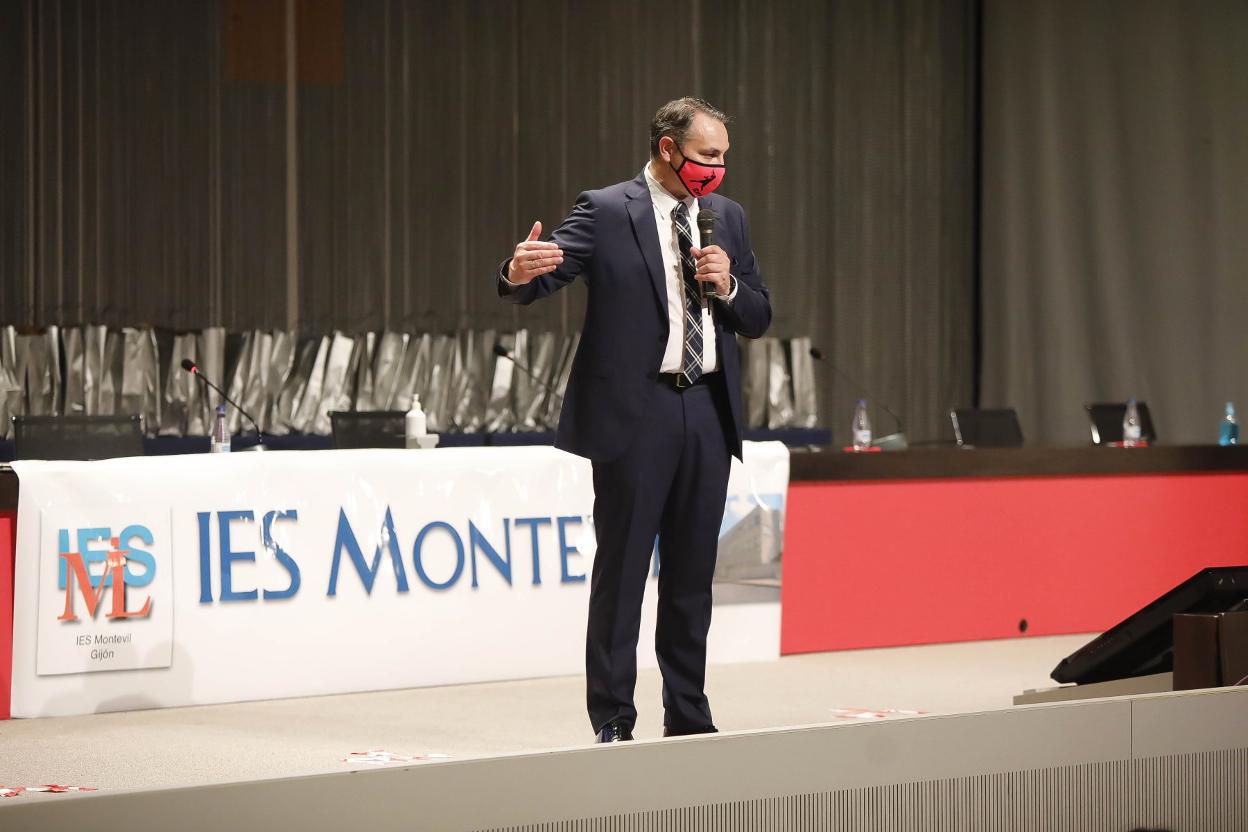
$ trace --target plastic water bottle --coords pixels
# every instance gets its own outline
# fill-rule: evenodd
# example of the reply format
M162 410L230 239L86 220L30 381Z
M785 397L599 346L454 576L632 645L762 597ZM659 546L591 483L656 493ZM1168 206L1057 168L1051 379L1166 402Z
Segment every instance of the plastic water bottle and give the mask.
M1225 415L1222 421L1219 439L1219 445L1223 446L1238 445L1239 430L1233 403L1227 402L1225 408Z
M427 435L427 418L420 405L419 397L415 395L411 407L405 417L405 444L407 448L414 448L419 447L419 438Z
M854 414L852 428L852 445L854 451L865 451L871 447L872 437L872 430L865 400L860 399L857 403Z
M1123 447L1135 447L1139 445L1142 437L1142 430L1138 408L1135 397L1128 398L1122 425Z
M225 453L231 451L231 437L226 424L225 405L216 405L214 421L211 437L211 453Z

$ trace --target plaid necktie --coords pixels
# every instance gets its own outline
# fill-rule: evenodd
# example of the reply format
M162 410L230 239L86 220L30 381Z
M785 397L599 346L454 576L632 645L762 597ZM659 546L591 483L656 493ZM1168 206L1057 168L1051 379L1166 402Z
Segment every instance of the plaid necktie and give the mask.
M684 286L685 305L685 335L681 371L690 384L695 383L703 373L702 363L703 351L702 312L700 289L696 277L696 263L691 254L692 242L688 217L688 209L684 202L679 202L673 212L673 222L677 234Z

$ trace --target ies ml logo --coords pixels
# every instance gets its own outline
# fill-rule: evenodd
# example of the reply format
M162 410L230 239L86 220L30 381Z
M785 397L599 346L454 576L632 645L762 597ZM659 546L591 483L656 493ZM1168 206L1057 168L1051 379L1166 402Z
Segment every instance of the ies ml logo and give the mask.
M75 596L80 595L90 618L96 619L107 590L111 590L111 607L105 617L112 620L150 617L153 600L149 595L139 609L130 609L128 590L148 586L156 577L156 559L150 552L136 545L152 546L156 540L148 526L131 524L114 536L110 527L58 529L58 589L64 592L64 610L57 620L64 622L78 622L79 618L75 608ZM105 541L108 548L100 548L100 543ZM75 546L71 547L71 530Z

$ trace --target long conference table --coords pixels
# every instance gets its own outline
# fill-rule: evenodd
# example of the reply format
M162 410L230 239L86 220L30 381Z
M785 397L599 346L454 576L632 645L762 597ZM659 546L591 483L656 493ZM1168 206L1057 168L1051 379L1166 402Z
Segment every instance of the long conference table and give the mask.
M1157 446L1130 450L1091 447L999 449L922 448L892 453L849 454L832 451L794 451L788 459L788 494L785 502L779 648L781 654L1102 631L1202 568L1248 563L1248 447ZM0 611L12 612L18 480L12 471L0 467ZM11 658L0 654L0 689L8 689ZM12 621L0 620L4 632L12 632Z
M583 670L585 613L594 553L592 472L587 461L547 446L438 448L434 450L356 449L129 457L88 462L28 461L13 464L21 490L15 519L13 476L5 475L0 612L0 716L38 717L568 675ZM732 465L721 532L721 560L743 571L717 576L714 631L707 645L710 662L757 662L780 657L779 553L790 453L781 441L746 442L743 462ZM658 560L641 613L643 627L654 628ZM769 587L744 586L734 579L761 572L773 577ZM658 665L647 638L637 659L644 668Z
M792 455L782 590L782 654L806 652L1103 631L1204 567L1248 564L1248 447L1158 446L1130 449L1097 447L994 449L929 448L895 453L851 454L828 452Z

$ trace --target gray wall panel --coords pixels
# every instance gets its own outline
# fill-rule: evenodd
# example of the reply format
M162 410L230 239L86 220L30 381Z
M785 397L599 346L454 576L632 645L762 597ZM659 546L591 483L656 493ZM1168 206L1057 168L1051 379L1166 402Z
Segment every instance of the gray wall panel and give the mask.
M1018 406L1025 432L1049 443L1086 443L1090 434L1080 405L1090 401L1123 401L1131 394L1149 401L1159 436L1164 442L1209 443L1215 441L1224 401L1248 402L1248 381L1241 359L1248 350L1248 274L1248 55L1248 5L1238 0L1081 2L1073 0L986 3L984 71L984 404Z

